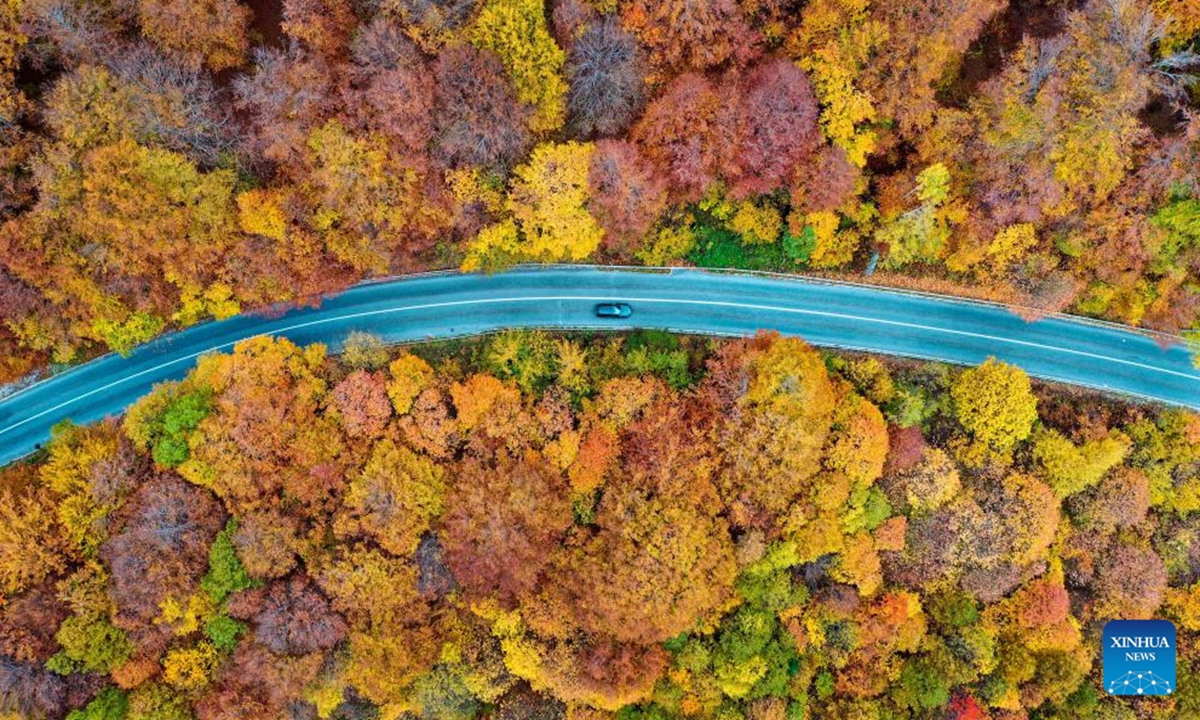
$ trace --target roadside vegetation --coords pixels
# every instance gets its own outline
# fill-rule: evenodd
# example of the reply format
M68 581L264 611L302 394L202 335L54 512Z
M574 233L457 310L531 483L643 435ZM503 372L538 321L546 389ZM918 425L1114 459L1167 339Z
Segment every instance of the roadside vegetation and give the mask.
M507 332L479 340L390 349L371 336L354 335L342 356L263 337L202 359L184 381L159 386L118 419L87 427L62 426L37 460L0 469L0 719L241 720L292 718L667 720L881 719L1187 718L1200 712L1200 416L1031 383L1022 370L994 361L969 369L818 352L797 339L713 340L650 332L619 336ZM1175 695L1144 704L1101 695L1099 631L1107 619L1167 617L1179 627L1179 686Z
M1195 333L1200 309L1200 199L1195 80L1200 19L1192 3L1163 0L809 0L3 0L0 4L0 382L108 350L125 352L163 330L279 303L306 302L365 278L430 268L499 269L518 261L615 262L855 274L878 267L881 283L931 287L1051 310L1068 310L1176 333Z

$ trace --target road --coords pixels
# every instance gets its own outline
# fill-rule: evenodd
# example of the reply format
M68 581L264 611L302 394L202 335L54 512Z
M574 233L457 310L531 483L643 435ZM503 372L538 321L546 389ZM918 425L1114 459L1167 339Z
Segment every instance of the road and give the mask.
M0 465L22 457L47 440L51 426L66 418L82 424L117 414L159 382L182 377L203 353L226 350L242 339L264 334L284 336L300 344L325 342L335 351L350 330L371 331L394 343L464 336L515 327L631 329L652 328L716 335L747 335L764 328L802 337L815 345L976 365L991 356L1018 365L1034 376L1200 410L1200 376L1183 346L1162 347L1152 338L1116 326L1057 315L1030 324L1003 307L942 297L809 280L688 270L656 271L586 267L520 268L489 276L444 273L361 285L324 301L319 308L296 309L278 317L247 315L196 326L141 346L130 357L106 356L34 385L0 401ZM593 304L603 301L628 302L635 311L628 320L602 321L593 316Z

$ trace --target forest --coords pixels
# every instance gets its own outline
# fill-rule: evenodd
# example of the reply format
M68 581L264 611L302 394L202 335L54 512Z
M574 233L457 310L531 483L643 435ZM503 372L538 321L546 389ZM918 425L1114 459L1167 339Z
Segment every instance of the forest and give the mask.
M1018 368L992 360L972 368L819 352L798 339L766 333L736 341L662 334L589 335L510 331L482 339L395 349L366 334L351 335L341 356L263 336L202 359L184 380L158 386L120 418L87 427L63 425L37 459L0 469L0 720L474 720L804 720L1162 720L1200 717L1200 416L1034 383ZM1099 692L1100 629L1108 618L1172 619L1179 631L1178 691L1166 698L1117 698Z
M123 352L167 329L281 304L309 303L364 278L435 268L493 271L521 261L679 264L873 277L874 281L996 299L1045 312L1063 310L1186 335L1200 332L1200 125L1196 118L1200 8L1191 0L25 0L0 0L0 383L107 351Z

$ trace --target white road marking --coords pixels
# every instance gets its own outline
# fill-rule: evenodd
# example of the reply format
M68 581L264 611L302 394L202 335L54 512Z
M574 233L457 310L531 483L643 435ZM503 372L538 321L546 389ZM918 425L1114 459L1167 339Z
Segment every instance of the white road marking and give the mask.
M597 302L614 300L614 296L530 296L438 302L359 312L293 324L268 333L260 333L210 347L205 349L132 374L65 401L1 430L0 435L69 405L146 374L217 351L257 337L282 335L294 330L363 317L420 310L490 304L571 301ZM816 316L887 325L983 339L1069 354L1126 365L1193 380L1200 380L1200 376L1113 357L1056 346L973 332L842 313L727 301L693 300L635 297L620 297L618 301L628 303L649 303L733 308Z

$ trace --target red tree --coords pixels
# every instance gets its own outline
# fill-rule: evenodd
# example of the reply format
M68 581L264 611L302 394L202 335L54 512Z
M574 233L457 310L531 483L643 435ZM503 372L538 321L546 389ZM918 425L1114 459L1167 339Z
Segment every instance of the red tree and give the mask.
M736 148L727 172L732 196L741 197L769 192L787 183L799 165L813 154L821 140L816 121L818 110L812 84L805 73L790 59L776 58L760 63L746 79L734 143Z
M748 25L735 0L632 0L623 6L622 22L651 52L651 62L661 71L680 69L705 70L729 61L742 62L752 57L757 51L759 37Z
M254 640L278 654L302 655L331 648L346 637L347 626L341 616L332 610L328 601L305 576L298 575L286 580L276 581L265 587L240 593L232 598L229 605L229 613L233 617L250 621L254 628Z
M392 405L386 389L386 383L382 375L360 370L349 375L333 388L332 397L333 403L341 416L343 425L349 435L356 437L376 437L382 434L392 413Z
M494 165L507 166L519 158L529 141L524 120L528 113L517 101L502 63L494 53L469 46L459 46L442 51L434 64L436 136L435 141L437 154L445 163L453 167L465 165L487 166Z
M625 140L600 140L596 145L591 162L588 179L591 195L587 207L605 230L603 245L606 250L619 255L645 234L665 209L667 201L665 180L639 152L636 146Z
M704 76L697 74L685 74L672 81L658 98L652 102L634 128L632 135L645 154L665 171L671 183L671 191L685 201L699 198L717 178L719 171L733 163L731 156L733 149L729 139L736 121L736 104L726 97Z
M543 567L560 543L572 520L565 480L542 459L526 458L491 468L471 459L460 466L455 483L447 499L442 535L448 563L458 582L468 589L482 595L496 593L504 602L511 602L533 588Z
M127 516L122 529L103 546L101 555L109 568L111 579L109 594L116 608L114 623L129 633L131 640L149 654L162 650L172 637L171 627L153 622L161 613L160 603L170 597L178 601L192 594L207 568L209 548L225 521L220 505L210 493L187 483L173 475L162 475L146 483L132 496L123 512Z

